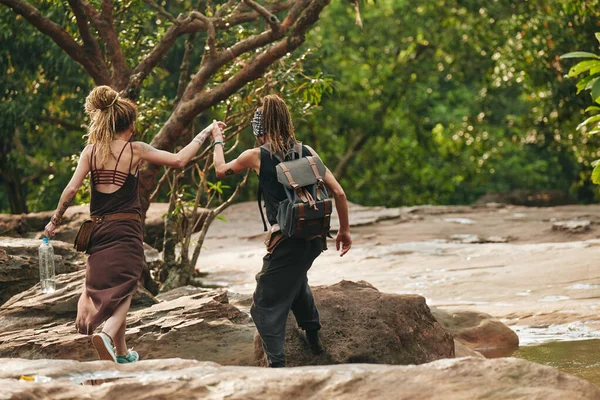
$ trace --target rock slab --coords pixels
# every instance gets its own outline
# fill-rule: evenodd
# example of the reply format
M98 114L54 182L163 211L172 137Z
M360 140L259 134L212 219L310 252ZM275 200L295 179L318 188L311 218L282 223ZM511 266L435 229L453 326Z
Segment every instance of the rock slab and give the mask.
M247 315L228 303L227 293L223 290L189 290L180 287L176 296L164 295L171 299L155 304L158 300L141 288L134 300L134 307L128 315L127 344L137 350L143 358L185 357L217 362L227 365L253 365L253 338L255 329ZM33 289L10 300L0 310L0 357L8 357L38 359L42 358L96 360L97 356L88 336L76 333L74 324L76 312L76 304L83 281L83 274L77 273L68 276L60 276L59 290L46 296Z
M353 400L357 399L436 400L471 400L475 399L498 400L528 400L533 399L556 400L591 400L600 398L600 389L588 382L551 368L522 360L509 358L499 359L464 358L443 360L416 366L402 366L355 364L278 369L220 366L216 364L182 359L150 360L127 365L120 365L108 362L86 362L51 360L0 359L0 398L29 399L120 399L125 397L129 400L162 399L201 399L213 400L262 399L316 399ZM37 376L42 383L18 380L22 376Z
M366 282L356 282L342 281L335 285L314 287L312 290L321 319L321 338L326 351L323 355L316 356L312 355L299 334L294 318L291 313L286 328L286 352L287 366L357 363L398 364L404 365L425 363L444 358L451 358L455 357L453 337L435 319L427 306L424 298L416 295L401 295L382 293ZM259 335L255 339L256 359L257 365L266 365Z

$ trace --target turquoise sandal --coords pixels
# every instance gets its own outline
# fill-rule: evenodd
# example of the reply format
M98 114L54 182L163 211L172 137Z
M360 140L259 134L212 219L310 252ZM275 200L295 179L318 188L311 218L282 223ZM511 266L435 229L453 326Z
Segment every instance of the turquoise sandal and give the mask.
M99 334L94 334L92 337L92 343L96 350L100 359L103 360L107 360L117 362L117 357L115 352L112 338L107 334L104 331Z
M138 361L139 361L139 355L136 351L130 350L129 350L127 354L128 355L123 356L119 355L116 356L116 362L120 364L124 364L131 363Z

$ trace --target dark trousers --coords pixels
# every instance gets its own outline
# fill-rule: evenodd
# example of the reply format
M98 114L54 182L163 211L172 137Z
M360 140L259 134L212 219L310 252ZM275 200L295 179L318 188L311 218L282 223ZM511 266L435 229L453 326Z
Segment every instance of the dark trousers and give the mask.
M264 349L270 366L285 366L285 330L289 311L292 311L299 327L305 330L317 330L321 328L318 311L315 305L312 293L307 281L307 273L313 262L323 250L324 244L322 239L318 238L310 241L299 239L287 239L281 242L275 249L272 254L268 254L264 257L262 270L256 275L257 285L253 298L253 302L250 312L262 340Z

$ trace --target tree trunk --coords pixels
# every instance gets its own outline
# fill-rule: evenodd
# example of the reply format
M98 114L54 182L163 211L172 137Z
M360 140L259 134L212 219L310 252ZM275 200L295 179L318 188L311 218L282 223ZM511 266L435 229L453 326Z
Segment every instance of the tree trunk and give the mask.
M18 176L6 176L9 174L4 174L3 179L5 182L5 187L7 188L7 192L10 206L10 210L11 214L19 214L28 213L28 209L22 185Z
M361 133L351 146L348 149L344 155L340 160L337 165L334 172L334 176L339 180L343 178L346 174L349 164L354 158L359 151L364 147L368 140L369 135L365 133Z
M194 270L194 266L190 264L185 264L181 263L172 266L168 271L167 277L160 290L161 292L165 292L182 286L188 285L193 275Z

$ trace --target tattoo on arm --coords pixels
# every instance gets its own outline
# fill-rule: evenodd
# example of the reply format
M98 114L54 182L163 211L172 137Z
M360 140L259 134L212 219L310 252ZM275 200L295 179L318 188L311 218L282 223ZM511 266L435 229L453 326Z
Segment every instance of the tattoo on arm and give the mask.
M234 172L231 168L225 171L225 175L230 176L234 174Z
M209 136L211 132L211 130L207 128L203 130L203 131L196 135L196 136L192 141L201 145L206 139Z
M143 142L139 145L141 146L141 150L145 152L155 152L158 150L156 149L150 145L146 143Z
M58 218L61 218L68 208L72 202L74 197L76 197L73 195L68 197L67 197L60 208L56 214Z

